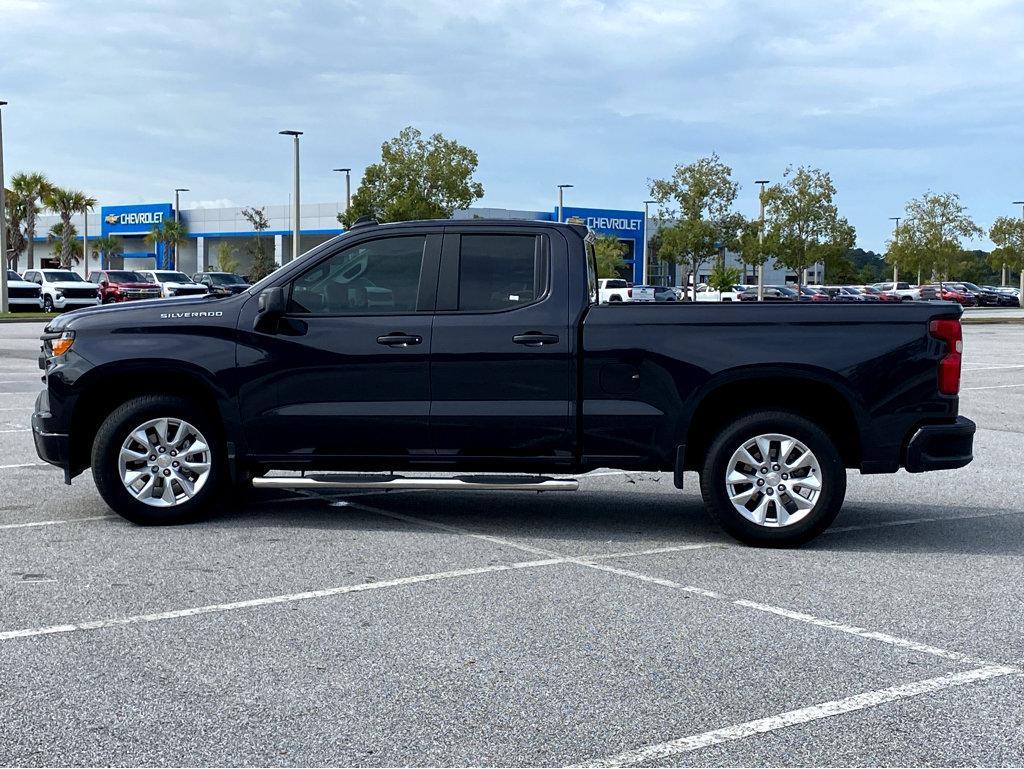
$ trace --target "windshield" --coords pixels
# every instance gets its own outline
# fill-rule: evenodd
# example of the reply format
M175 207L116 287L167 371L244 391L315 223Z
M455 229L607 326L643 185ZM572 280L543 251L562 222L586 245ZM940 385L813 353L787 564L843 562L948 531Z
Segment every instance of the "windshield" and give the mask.
M848 294L854 295L858 295L862 292L855 288L850 286L845 286L847 287L843 287L843 291Z
M107 273L108 281L116 283L129 283L133 282L140 283L144 283L149 282L140 273L132 271L111 271Z
M783 294L789 296L797 296L797 292L795 290L788 287L784 287L780 286L781 287L777 287L778 291Z
M967 282L960 284L970 291L980 292L982 290L975 284Z
M212 283L219 285L245 285L246 281L240 276L230 273L210 273L208 277L209 277Z
M620 289L627 288L627 284L625 280L610 279L605 281L605 288L612 289Z
M154 272L153 274L159 282L166 282L189 283L193 282L186 274L179 272Z
M85 282L83 278L75 272L68 270L44 270L43 273L47 280L53 282Z

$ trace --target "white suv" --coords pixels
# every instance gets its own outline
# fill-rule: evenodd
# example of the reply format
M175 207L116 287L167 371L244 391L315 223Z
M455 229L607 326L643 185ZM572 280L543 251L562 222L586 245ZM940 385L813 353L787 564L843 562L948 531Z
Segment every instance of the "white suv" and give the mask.
M196 283L183 272L170 270L135 270L150 282L159 284L162 299L176 296L199 295L204 295L208 292L206 287Z
M40 298L40 286L33 282L25 281L16 271L8 269L7 275L8 300L11 311L26 310L39 310L42 305Z
M67 309L72 309L100 304L99 286L86 280L80 275L69 269L41 269L25 271L24 280L37 284L40 288L40 299L43 310L50 312Z

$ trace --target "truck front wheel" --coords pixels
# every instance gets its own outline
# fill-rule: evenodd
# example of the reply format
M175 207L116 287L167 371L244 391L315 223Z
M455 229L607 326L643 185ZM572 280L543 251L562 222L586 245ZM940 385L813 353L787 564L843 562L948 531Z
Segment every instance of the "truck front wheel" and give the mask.
M102 497L113 510L128 520L141 525L161 525L187 523L199 518L208 510L222 488L222 479L226 477L225 456L215 422L191 402L176 396L155 395L134 398L115 409L104 421L97 432L92 451L92 468L94 480Z
M800 545L814 538L830 525L842 506L846 488L846 471L837 449L826 433L809 420L790 412L773 411L750 414L728 425L716 438L707 454L701 475L702 496L712 517L732 536L746 544L781 547Z

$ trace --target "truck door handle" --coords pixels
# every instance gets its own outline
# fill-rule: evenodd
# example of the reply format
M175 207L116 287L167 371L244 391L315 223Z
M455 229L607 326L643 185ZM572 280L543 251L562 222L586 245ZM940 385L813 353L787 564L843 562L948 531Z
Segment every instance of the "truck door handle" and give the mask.
M514 335L512 341L515 343L533 347L537 347L550 344L556 344L559 340L559 336L552 334L546 334L539 332L528 332L521 334Z
M406 347L412 345L419 345L422 341L422 336L410 335L398 332L394 332L389 334L377 337L377 343L392 347Z

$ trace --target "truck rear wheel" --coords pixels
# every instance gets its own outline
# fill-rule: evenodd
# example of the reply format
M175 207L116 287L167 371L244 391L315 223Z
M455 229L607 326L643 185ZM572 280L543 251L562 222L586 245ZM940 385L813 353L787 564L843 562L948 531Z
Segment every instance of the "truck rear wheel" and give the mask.
M106 418L97 432L92 451L92 468L94 480L102 497L113 510L126 519L140 525L164 525L186 523L196 520L209 510L222 488L222 479L226 477L225 456L215 423L191 402L176 396L154 395L135 398L121 405Z
M733 422L720 433L708 452L701 475L702 496L712 517L734 538L751 545L783 547L804 544L819 534L831 524L842 506L846 488L846 471L838 451L826 433L807 419L783 410L750 414Z

